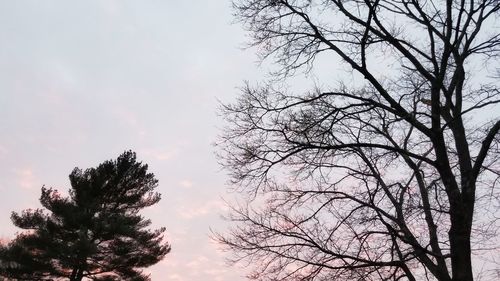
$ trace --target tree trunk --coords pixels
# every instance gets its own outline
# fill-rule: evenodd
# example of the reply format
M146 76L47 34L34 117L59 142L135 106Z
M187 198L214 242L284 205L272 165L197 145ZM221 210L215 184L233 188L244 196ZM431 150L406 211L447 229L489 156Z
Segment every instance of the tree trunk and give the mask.
M472 212L467 210L472 207L471 206L467 199L467 194L462 194L461 209L452 211L451 216L451 227L449 231L451 260L452 278L453 281L473 281L473 277L471 257L471 244L470 244L472 221Z
M70 281L81 281L83 278L83 270L79 268L74 268L72 272L70 277Z
M470 240L463 229L459 229L450 235L451 260L453 281L472 281L473 277L471 261L471 255Z
M75 280L78 269L77 268L73 268L72 272L70 276L70 281L74 281Z
M78 272L77 277L76 275L75 281L81 281L83 278L83 271L81 268Z

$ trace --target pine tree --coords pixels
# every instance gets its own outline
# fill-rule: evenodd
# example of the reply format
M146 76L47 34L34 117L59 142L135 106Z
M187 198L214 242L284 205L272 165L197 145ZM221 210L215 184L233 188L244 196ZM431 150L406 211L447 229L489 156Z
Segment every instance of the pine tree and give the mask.
M40 201L44 209L26 210L19 214L14 212L11 217L14 224L27 231L21 233L8 245L0 251L4 274L9 277L21 280L49 280L67 278L72 281L79 281L86 277L95 280L149 280L148 276L142 273L141 269L157 263L170 251L170 247L163 239L164 228L149 230L151 221L138 214L140 210L155 204L160 200L160 194L154 191L158 183L153 174L147 172L148 166L137 161L135 152L126 151L114 161L107 161L94 168L83 171L76 167L69 176L71 185L68 197L64 197L55 189L43 187Z

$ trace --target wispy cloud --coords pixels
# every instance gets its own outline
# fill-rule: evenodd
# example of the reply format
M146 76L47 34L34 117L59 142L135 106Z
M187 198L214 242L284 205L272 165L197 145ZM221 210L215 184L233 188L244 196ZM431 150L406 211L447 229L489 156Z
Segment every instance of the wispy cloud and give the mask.
M193 182L190 180L183 180L179 182L179 185L185 188L191 188L193 186Z
M8 153L9 151L4 145L0 144L0 155L3 155Z
M167 230L168 236L167 242L168 240L172 245L184 243L186 241L186 237L189 237L189 233L187 230L180 228L178 228L172 231Z
M215 281L228 280L224 279L230 271L225 266L223 261L219 259L214 259L206 247L197 249L202 254L192 255L186 255L183 253L173 253L161 262L162 266L162 271L171 273L166 275L166 281L208 280Z
M35 177L32 170L29 168L22 168L24 169L17 170L15 171L17 178L17 185L22 188L25 189L31 189L35 187L36 182Z
M225 203L220 200L212 200L207 202L200 205L188 206L182 206L178 211L179 216L185 219L192 219L202 217L211 214L215 213L219 213L227 208Z
M112 113L116 119L123 123L127 126L134 128L138 127L140 122L138 116L137 112L133 111L133 110L126 108L122 106L116 106L112 109Z
M170 274L169 273L168 278L167 280L172 281L184 281L185 279L178 274Z
M173 159L173 158L179 154L179 148L175 147L172 147L168 148L163 148L143 149L139 150L138 153L147 157L150 157L160 161L164 161Z
M204 271L205 275L209 276L211 277L206 279L217 281L221 281L224 280L225 275L227 272L228 271L224 269L220 269L223 268L219 266L219 268L213 268L205 270Z

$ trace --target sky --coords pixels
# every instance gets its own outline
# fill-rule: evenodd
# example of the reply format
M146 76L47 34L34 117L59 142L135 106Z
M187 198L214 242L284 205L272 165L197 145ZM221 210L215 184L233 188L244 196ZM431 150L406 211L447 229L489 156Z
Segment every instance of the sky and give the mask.
M210 229L222 231L228 226L221 217L225 210L223 198L230 198L226 176L217 163L213 144L223 124L217 113L218 103L234 100L244 80L258 80L264 71L258 66L254 50L242 50L247 37L240 25L234 24L229 0L208 1L204 0L149 0L145 1L105 0L70 1L62 0L30 1L24 0L0 1L0 239L12 239L17 230L10 221L10 212L39 207L40 190L43 185L65 191L69 189L68 175L74 167L87 168L96 166L106 160L114 159L125 150L136 150L138 159L148 165L159 181L158 191L162 194L162 201L142 213L151 219L155 227L165 226L172 251L162 262L148 269L153 280L180 281L226 281L243 280L244 270L226 265L221 247L209 239Z

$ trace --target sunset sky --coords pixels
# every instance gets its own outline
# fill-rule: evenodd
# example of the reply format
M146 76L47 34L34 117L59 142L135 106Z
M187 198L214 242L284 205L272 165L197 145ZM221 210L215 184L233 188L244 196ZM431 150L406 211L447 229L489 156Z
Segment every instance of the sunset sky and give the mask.
M125 150L131 149L137 152L138 159L148 164L159 180L162 199L158 205L143 212L157 227L165 225L172 251L164 261L149 269L153 280L182 281L227 281L242 280L243 270L224 265L224 255L209 237L210 229L223 231L227 225L220 217L225 208L222 198L229 199L234 195L228 193L227 177L217 164L213 144L223 124L217 113L218 101L234 101L244 80L256 81L266 73L256 62L255 50L242 50L246 36L240 25L234 24L229 0L147 1L104 0L70 1L21 1L0 1L0 164L0 237L5 240L13 237L17 230L10 221L10 212L39 207L40 188L44 185L66 191L69 187L68 175L74 167L86 168L93 167L106 160L115 158Z

